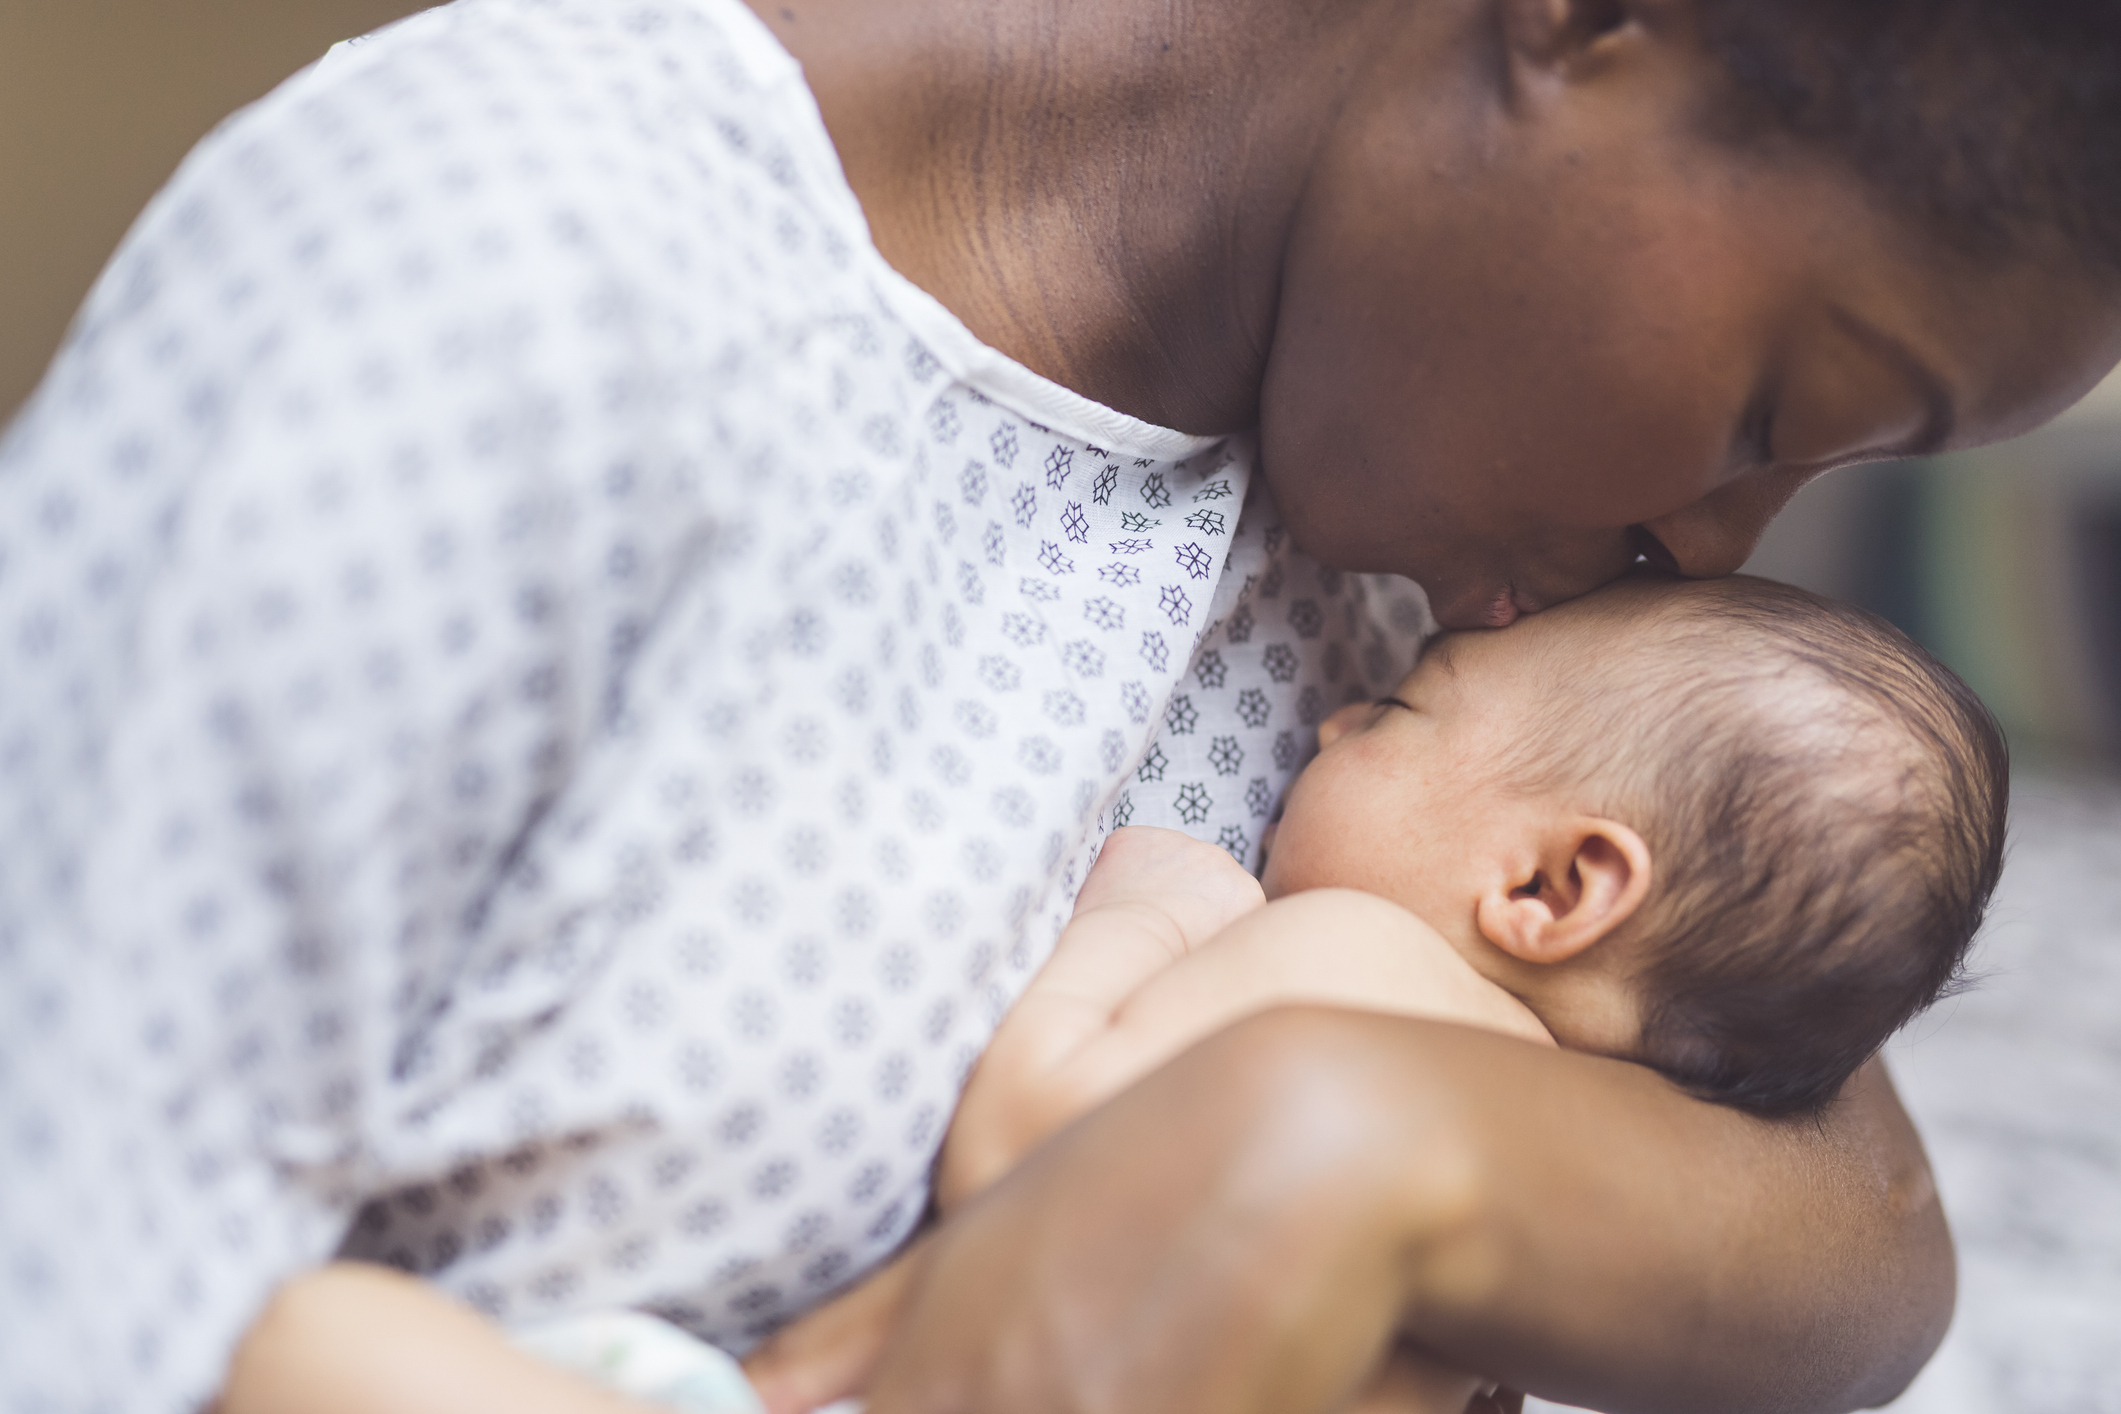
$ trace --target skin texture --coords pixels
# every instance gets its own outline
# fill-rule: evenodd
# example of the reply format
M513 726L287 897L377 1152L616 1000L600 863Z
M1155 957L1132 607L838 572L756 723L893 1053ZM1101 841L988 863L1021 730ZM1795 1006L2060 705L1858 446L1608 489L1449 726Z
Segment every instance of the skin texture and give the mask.
M937 1167L935 1200L944 1216L953 1215L1062 1127L1236 1020L1289 1004L1341 1006L1483 1026L1540 1046L1554 1041L1530 1010L1476 973L1447 941L1408 912L1375 895L1328 887L1267 903L1257 882L1222 850L1174 831L1133 827L1117 831L1105 844L1055 952L1012 1008L981 1057L957 1109ZM777 1414L864 1392L901 1308L906 1281L897 1269L875 1282L893 1297L858 1288L752 1361L751 1372ZM1393 1352L1353 1407L1382 1414L1461 1414L1491 1383L1403 1347ZM776 1375L812 1363L852 1383L789 1390Z

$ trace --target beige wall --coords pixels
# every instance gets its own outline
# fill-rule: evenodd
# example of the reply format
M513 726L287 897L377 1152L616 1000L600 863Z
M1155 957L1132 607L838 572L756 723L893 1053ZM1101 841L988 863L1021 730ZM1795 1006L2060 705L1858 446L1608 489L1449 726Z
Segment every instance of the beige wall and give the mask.
M329 44L423 6L416 0L0 0L0 422L5 420L34 386L84 293L135 214L188 150L217 120L318 56Z

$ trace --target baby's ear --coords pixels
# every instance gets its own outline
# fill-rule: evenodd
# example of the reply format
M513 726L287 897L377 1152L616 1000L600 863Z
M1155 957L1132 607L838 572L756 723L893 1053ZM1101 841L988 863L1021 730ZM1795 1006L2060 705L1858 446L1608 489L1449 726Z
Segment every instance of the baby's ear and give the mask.
M1555 964L1574 958L1608 935L1637 911L1649 891L1652 869L1650 852L1639 834L1629 826L1603 817L1579 816L1554 820L1542 830L1521 859L1478 899L1476 924L1490 943L1526 963Z

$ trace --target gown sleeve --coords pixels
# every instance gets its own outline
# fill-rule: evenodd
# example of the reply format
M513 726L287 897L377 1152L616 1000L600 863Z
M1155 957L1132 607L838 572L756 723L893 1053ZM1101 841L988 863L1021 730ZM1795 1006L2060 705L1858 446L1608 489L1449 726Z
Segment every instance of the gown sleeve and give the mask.
M569 154L511 152L502 112L487 140L437 140L482 112L451 100L481 56L449 39L447 10L385 71L355 61L297 79L203 144L126 240L42 389L0 443L0 1222L0 1387L8 1409L193 1409L212 1396L232 1346L281 1278L332 1256L366 1191L403 1082L429 1064L492 898L597 736L623 729L625 668L699 532L699 500L667 454L652 313L639 297L623 204L600 204L594 162L558 181ZM542 973L554 992L570 983L563 957Z

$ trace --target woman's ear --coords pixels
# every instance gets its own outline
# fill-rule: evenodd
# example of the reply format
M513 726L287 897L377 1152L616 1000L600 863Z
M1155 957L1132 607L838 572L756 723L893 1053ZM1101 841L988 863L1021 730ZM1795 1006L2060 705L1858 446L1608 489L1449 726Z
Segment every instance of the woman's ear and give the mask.
M1651 883L1652 863L1648 847L1635 830L1614 820L1586 816L1554 821L1528 856L1479 898L1476 908L1477 926L1490 943L1522 961L1547 965L1567 961L1607 936L1640 908Z

